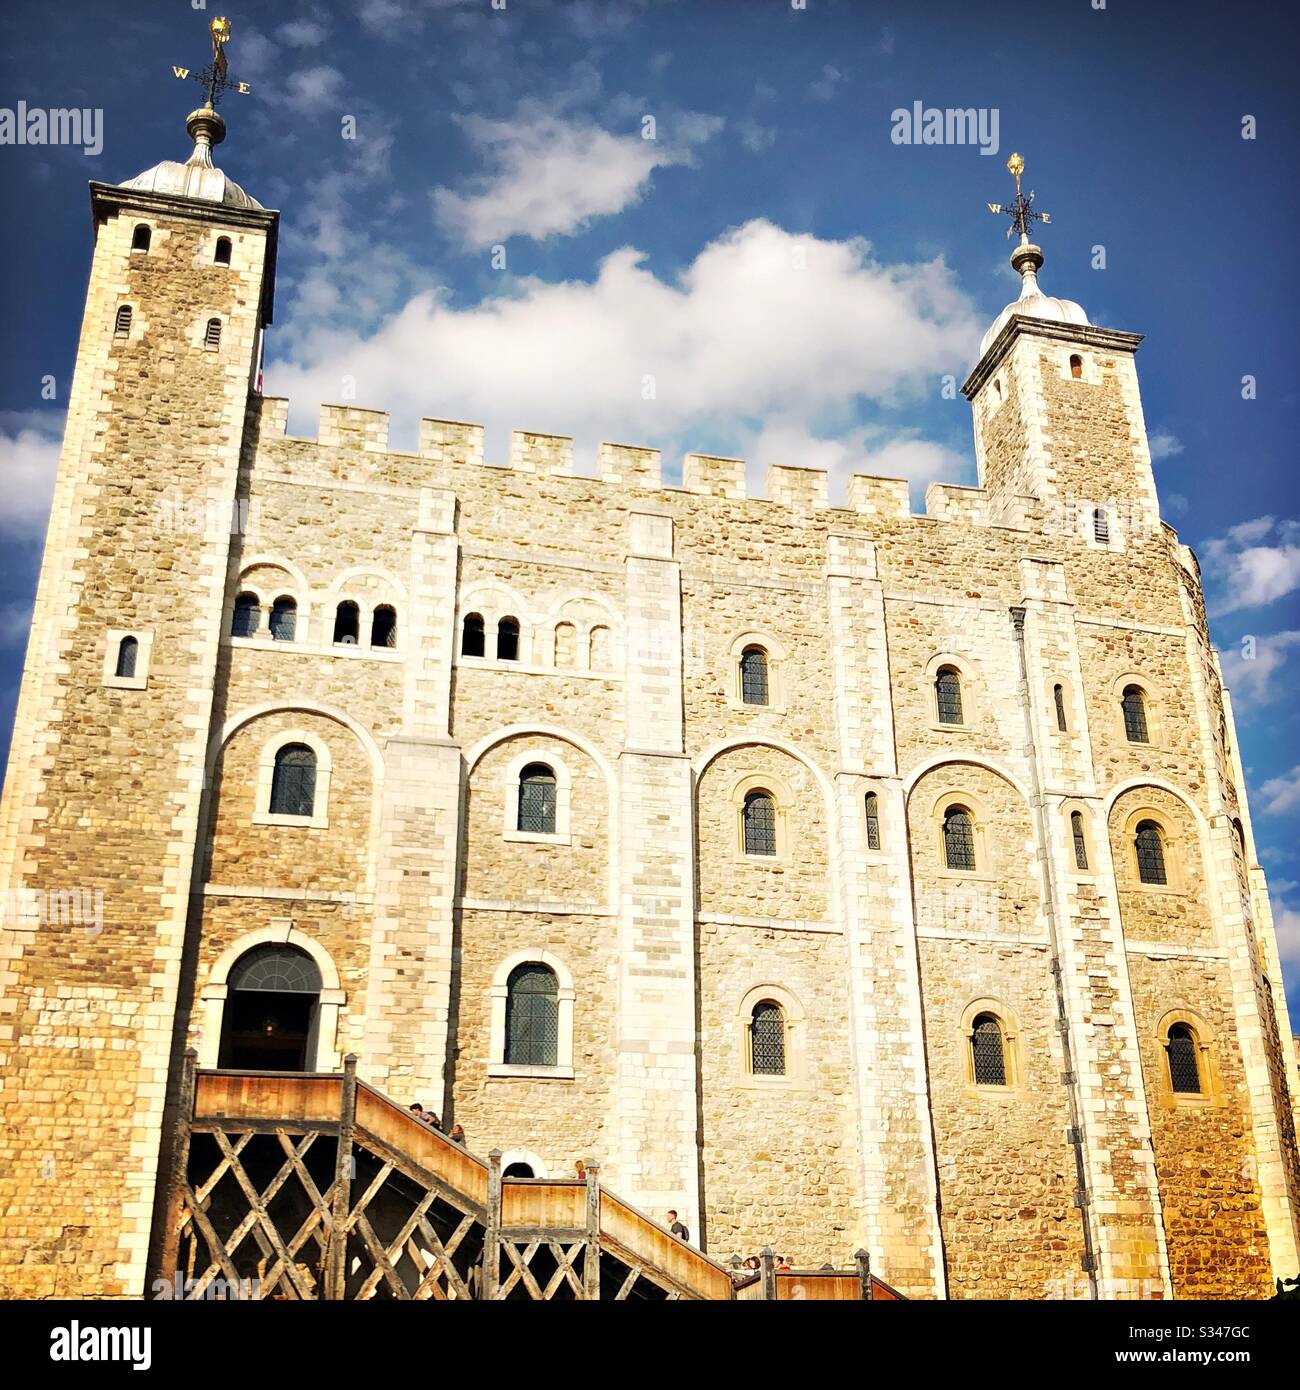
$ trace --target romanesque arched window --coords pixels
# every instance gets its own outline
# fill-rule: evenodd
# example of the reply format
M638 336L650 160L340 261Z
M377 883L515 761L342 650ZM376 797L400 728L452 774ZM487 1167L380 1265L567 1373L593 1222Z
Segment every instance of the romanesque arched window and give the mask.
M289 743L276 750L269 809L272 815L311 817L314 810L317 764L315 752L305 744Z
M357 645L359 638L359 605L352 600L345 600L337 605L333 639L334 644L349 645Z
M976 1085L995 1086L1004 1086L1008 1084L1005 1046L1002 1025L993 1014L985 1013L977 1016L973 1022L970 1040L972 1076Z
M207 321L204 336L204 346L206 350L214 351L220 348L222 329L221 319L213 317Z
M129 337L132 323L132 309L130 305L120 305L116 311L114 323L114 337L120 339Z
M577 631L574 623L562 622L555 627L555 665L560 668L570 668L575 665L577 645Z
M553 1067L557 1065L559 1029L558 984L555 973L541 963L529 962L512 969L507 984L504 1060L506 1064Z
M1148 727L1144 694L1137 684L1130 684L1124 688L1122 695L1122 710L1126 737L1129 742L1146 744L1149 740Z
M1093 528L1095 541L1100 545L1109 545L1110 537L1109 517L1105 509L1098 507L1093 510Z
M477 613L472 613L465 616L462 627L461 655L482 658L485 654L485 625L483 617Z
M1156 885L1167 885L1167 875L1162 832L1154 820L1143 820L1137 825L1135 833L1135 849L1139 878L1142 883Z
M785 1076L786 1072L786 1032L784 1012L779 1004L771 1000L762 1000L754 1006L750 1020L749 1037L750 1071L755 1075Z
M231 255L232 245L229 237L219 237L216 243L214 255L214 262L219 265L229 266L231 262Z
M764 706L769 703L768 659L767 653L761 646L750 646L745 649L740 660L741 690L742 700L744 704Z
M1187 1024L1177 1023L1168 1028L1166 1045L1171 1089L1177 1094L1202 1094L1203 1084L1197 1055L1198 1051L1197 1040L1191 1028Z
M775 800L771 793L764 790L755 790L745 794L742 811L743 829L743 846L745 854L769 856L776 854L776 811Z
M132 251L149 251L151 243L151 231L148 225L142 223L136 225L133 231L132 246Z
M1054 706L1058 730L1062 732L1067 731L1067 724L1063 685L1055 684L1053 691Z
M231 631L233 637L251 637L256 634L260 623L260 605L257 595L250 593L240 593L235 602Z
M945 666L938 671L935 682L935 692L938 721L943 724L959 725L963 723L962 693L960 675L955 667Z
M881 846L879 811L879 798L876 792L868 792L865 797L865 807L867 844L868 850L879 850Z
M284 596L274 600L270 616L270 634L275 641L293 641L296 633L297 603L292 597Z
M139 645L137 638L132 636L124 636L119 644L114 675L120 678L135 678Z
M542 763L530 763L522 769L519 778L516 828L520 831L537 834L556 834L557 780L552 768Z
M943 837L946 867L950 869L970 871L976 869L974 826L971 813L963 807L950 807L943 816Z
M1081 379L1083 375L1083 362L1081 356L1077 354L1071 354L1069 360L1071 375L1072 379Z
M496 658L502 661L515 661L519 659L520 624L516 618L509 616L500 619L497 631Z
M591 628L589 635L589 668L594 671L608 669L611 661L611 636L609 626L597 625Z
M383 604L376 607L372 616L371 648L395 648L397 640L397 617L395 609L390 605Z
M1086 871L1089 867L1083 815L1078 811L1073 811L1070 816L1071 832L1075 862L1077 870Z

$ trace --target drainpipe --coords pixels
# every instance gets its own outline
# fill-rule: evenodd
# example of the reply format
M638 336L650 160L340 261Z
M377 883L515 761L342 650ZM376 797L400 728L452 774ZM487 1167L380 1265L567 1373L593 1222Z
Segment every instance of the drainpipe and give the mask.
M1015 632L1019 672L1019 689L1026 730L1031 802L1035 817L1043 874L1043 890L1050 947L1058 1030L1065 1064L1062 1080L1068 1096L1070 1120L1068 1135L1075 1159L1076 1175L1075 1206L1079 1209L1084 1249L1083 1266L1088 1278L1089 1299L1098 1300L1097 1265L1092 1226L1079 1095L1079 1085L1065 996L1056 913L1056 873L1050 846L1050 827L1038 771L1038 758L1028 676L1024 628L1026 609L1019 605L1010 609Z

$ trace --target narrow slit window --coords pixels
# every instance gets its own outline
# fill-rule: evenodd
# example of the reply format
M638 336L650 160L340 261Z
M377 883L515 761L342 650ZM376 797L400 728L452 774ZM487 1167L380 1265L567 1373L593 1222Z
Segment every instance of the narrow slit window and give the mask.
M1070 370L1072 379L1081 379L1083 375L1083 362L1081 356L1076 354L1072 354L1069 359Z
M520 623L513 617L503 617L498 623L496 656L499 661L515 661L519 659Z
M292 597L279 597L273 604L270 616L270 633L274 641L294 641L296 633L297 603Z
M972 871L976 868L973 821L970 812L963 808L951 808L944 816L943 835L946 867L953 870Z
M210 318L207 323L204 336L204 346L206 350L215 351L219 349L221 341L222 327L220 318Z
M772 856L776 854L776 824L775 801L770 793L762 790L749 792L745 797L742 812L744 853L748 855Z
M357 645L359 638L359 607L355 601L344 601L337 606L333 640L336 645Z
M1149 742L1149 734L1144 694L1137 685L1130 685L1124 688L1122 699L1122 710L1126 737L1129 742L1145 744Z
M881 847L878 794L872 792L865 795L867 846L869 850L878 851Z
M949 725L960 725L964 722L960 673L954 667L944 667L938 673L935 684L936 702L939 723Z
M1160 829L1154 821L1146 820L1137 825L1135 836L1135 847L1139 878L1142 883L1159 886L1168 885L1163 839Z
M1053 693L1055 712L1058 731L1063 732L1067 731L1067 721L1063 685L1055 684Z
M130 305L122 305L117 308L114 323L114 336L118 339L124 339L129 337L131 331L133 311Z
M769 1000L758 1003L753 1010L750 1026L750 1050L751 1074L758 1075L785 1076L786 1070L785 1024L783 1011L779 1004Z
M518 790L517 829L523 833L556 834L557 782L553 769L545 764L534 763L525 767L520 774Z
M1110 533L1109 518L1105 508L1095 508L1093 512L1093 528L1095 541L1100 545L1110 545Z
M754 646L748 648L742 653L740 666L741 674L742 702L749 705L766 706L769 702L768 657L766 652L762 647Z
M1089 868L1083 818L1081 812L1073 811L1070 817L1072 838L1075 862L1078 870L1085 871Z
M397 643L397 617L395 609L389 605L381 605L375 608L372 618L371 639L371 648L395 648Z
M461 655L482 658L485 654L485 626L483 617L475 612L465 616L462 627Z
M214 255L214 262L219 265L229 266L231 262L232 243L229 237L219 237L216 243Z
M119 644L115 669L115 676L121 678L135 678L139 645L137 639L131 635L122 638Z
M1167 1050L1171 1087L1176 1094L1202 1094L1203 1089L1197 1054L1196 1040L1190 1028L1182 1024L1175 1024L1169 1028L1167 1039Z
M971 1036L972 1068L974 1080L977 1085L994 1086L1007 1086L1006 1057L1002 1027L993 1015L983 1014L975 1020Z

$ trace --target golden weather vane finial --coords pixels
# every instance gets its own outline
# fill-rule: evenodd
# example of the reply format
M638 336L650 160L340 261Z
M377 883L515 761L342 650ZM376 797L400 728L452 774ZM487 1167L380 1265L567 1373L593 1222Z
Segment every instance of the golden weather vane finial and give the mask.
M232 77L229 72L225 49L231 35L232 27L228 17L215 17L209 26L212 44L212 63L201 71L192 73L190 69L173 65L173 75L180 79L193 78L206 88L207 106L214 110L224 92L232 89L241 94L248 94L251 89L249 84Z
M1032 190L1026 198L1021 191L1021 178L1025 165L1023 157L1014 151L1005 165L1015 179L1016 195L1014 203L1010 205L987 203L989 210L995 214L1007 214L1012 220L1007 232L1009 238L1014 231L1019 233L1022 244L1029 244L1030 232L1036 220L1050 225L1050 215L1032 208L1035 195Z

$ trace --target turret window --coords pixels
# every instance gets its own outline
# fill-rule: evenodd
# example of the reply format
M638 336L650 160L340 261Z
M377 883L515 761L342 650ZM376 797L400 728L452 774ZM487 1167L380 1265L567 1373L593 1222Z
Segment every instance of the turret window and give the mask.
M214 255L214 262L219 265L229 266L231 262L231 253L232 245L229 237L219 237L216 243Z
M754 1006L750 1027L750 1070L752 1075L782 1076L786 1075L786 1033L784 1013L780 1005L772 1000L763 1000Z
M774 797L766 790L754 790L745 795L742 811L743 833L743 848L746 855L773 856L777 853L776 838L776 806Z
M132 324L132 309L130 305L122 305L117 308L114 323L114 336L118 339L124 339L129 337Z
M1171 1088L1175 1094L1199 1095L1203 1093L1203 1086L1197 1054L1198 1050L1196 1039L1191 1029L1185 1024L1175 1024L1169 1028L1167 1036L1167 1053Z
M1097 507L1093 511L1093 530L1094 538L1097 544L1105 546L1110 544L1110 527L1108 514L1104 508Z
M872 851L878 851L881 847L878 794L872 792L865 795L865 803L867 848Z
M222 327L220 318L210 318L207 323L204 336L204 349L211 351L215 351L219 349L221 341Z
M485 625L483 617L477 613L472 613L465 616L462 627L461 652L462 656L481 658L485 656Z
M1067 731L1067 721L1063 685L1056 684L1053 691L1054 705L1058 731L1063 732Z
M951 870L973 871L976 867L974 825L971 813L963 807L954 807L945 812L942 829L946 867Z
M935 692L938 723L950 725L963 725L963 706L960 674L955 667L947 666L940 669L935 680Z
M997 1019L991 1014L981 1014L974 1021L970 1040L972 1073L975 1085L1005 1087L1008 1083L1006 1057L1002 1027Z
M139 646L138 640L132 636L127 636L122 638L119 645L115 670L116 678L135 678Z
M132 240L132 251L148 252L151 244L151 230L147 224L137 224L134 229Z
M1081 871L1087 871L1089 866L1083 816L1079 811L1073 811L1070 817L1072 840L1076 868Z
M1072 379L1082 379L1083 375L1083 362L1081 357L1077 354L1072 354L1069 359L1070 370Z
M1139 880L1147 885L1164 886L1168 883L1163 837L1159 827L1154 820L1144 820L1137 825L1134 841Z
M742 702L748 705L766 706L769 702L768 661L766 650L758 646L752 646L745 649L741 657L741 680Z
M1144 695L1140 687L1136 685L1129 685L1124 688L1122 695L1122 710L1126 738L1129 742L1145 744L1149 742L1149 736Z

